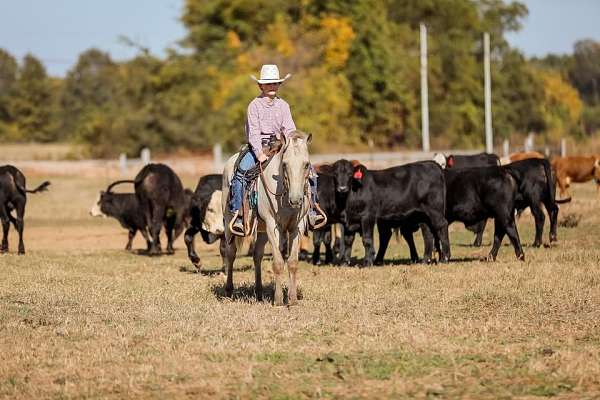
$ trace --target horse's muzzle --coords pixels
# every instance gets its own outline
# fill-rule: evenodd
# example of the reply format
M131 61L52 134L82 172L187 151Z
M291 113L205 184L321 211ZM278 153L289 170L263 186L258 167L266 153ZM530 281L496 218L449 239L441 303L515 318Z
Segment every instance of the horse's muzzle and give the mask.
M303 196L299 196L298 198L294 197L289 197L289 205L293 208L299 208L302 206L303 202Z

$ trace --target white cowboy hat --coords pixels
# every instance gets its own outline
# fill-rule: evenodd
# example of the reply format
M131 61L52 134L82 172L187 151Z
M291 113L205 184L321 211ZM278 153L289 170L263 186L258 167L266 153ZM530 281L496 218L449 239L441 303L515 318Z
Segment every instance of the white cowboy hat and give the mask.
M267 64L262 66L259 80L254 75L250 75L252 79L260 84L273 83L280 83L286 80L292 76L288 73L284 78L280 78L279 70L277 65L271 64Z

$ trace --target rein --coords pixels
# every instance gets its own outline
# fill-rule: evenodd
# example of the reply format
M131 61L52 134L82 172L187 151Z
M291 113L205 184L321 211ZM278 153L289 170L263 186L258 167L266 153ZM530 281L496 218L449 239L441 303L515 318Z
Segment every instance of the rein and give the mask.
M264 172L262 163L259 163L260 173L260 177L262 181L263 185L268 192L272 195L277 197L282 196L283 192L281 193L276 193L276 191L272 191L269 186L264 176Z

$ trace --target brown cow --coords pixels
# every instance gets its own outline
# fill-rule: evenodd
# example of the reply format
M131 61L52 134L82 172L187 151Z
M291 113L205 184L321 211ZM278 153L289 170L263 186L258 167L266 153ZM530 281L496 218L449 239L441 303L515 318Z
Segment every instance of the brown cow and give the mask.
M569 199L571 197L568 190L571 182L581 183L586 182L592 179L596 180L598 190L600 191L600 157L596 156L591 156L587 157L581 156L569 156L567 157L555 157L551 163L555 174L556 182L559 188L561 197L567 194Z
M510 162L520 161L521 160L534 158L541 159L545 159L544 155L538 152L534 151L529 151L527 152L520 152L514 153L509 155Z

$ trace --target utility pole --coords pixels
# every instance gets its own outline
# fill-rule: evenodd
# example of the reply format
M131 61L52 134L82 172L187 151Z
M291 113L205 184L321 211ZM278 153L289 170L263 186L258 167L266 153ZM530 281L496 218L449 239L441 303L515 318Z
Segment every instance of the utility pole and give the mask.
M421 103L422 125L422 148L424 152L430 152L429 131L428 95L427 64L427 29L424 23L420 23L420 64L421 86Z
M493 136L492 125L491 102L491 82L490 59L490 40L489 33L484 33L484 85L485 107L485 124L486 146L486 153L493 153Z

